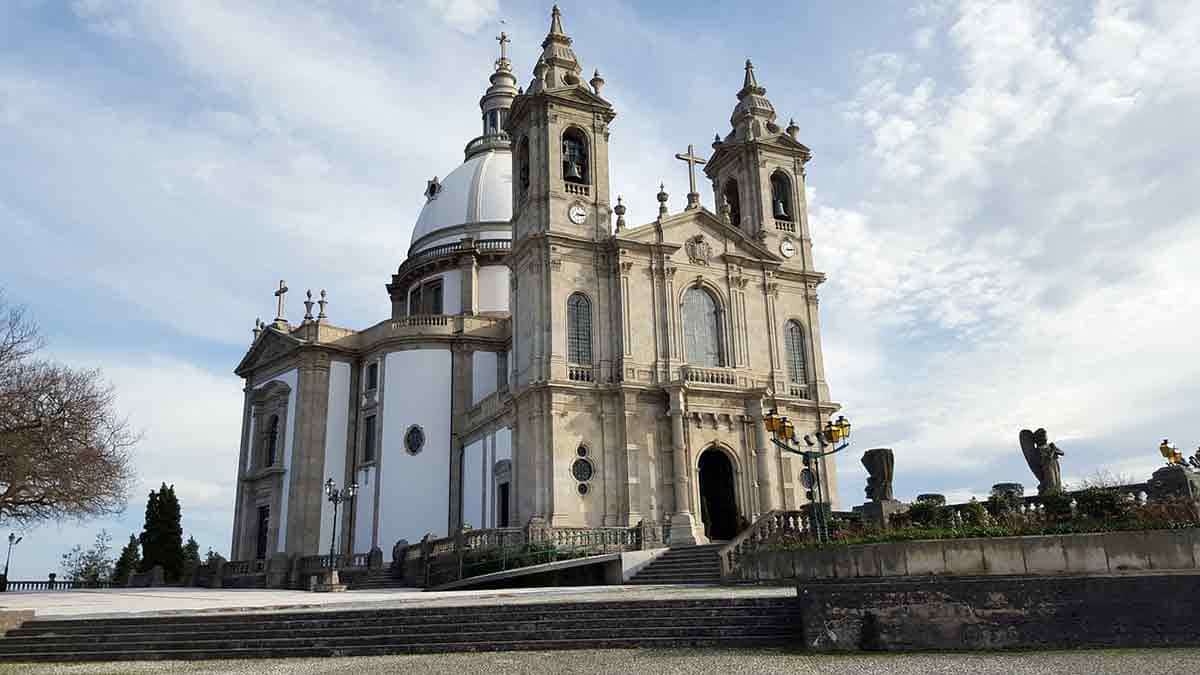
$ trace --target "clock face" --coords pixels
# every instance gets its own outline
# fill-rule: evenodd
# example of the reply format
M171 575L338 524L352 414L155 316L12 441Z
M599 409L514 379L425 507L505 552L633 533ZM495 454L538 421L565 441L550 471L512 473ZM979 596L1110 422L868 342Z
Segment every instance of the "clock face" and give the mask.
M789 239L784 239L780 244L779 248L780 252L784 257L789 258L793 257L797 253L797 248L793 240Z
M574 204L569 209L568 216L571 221L576 224L582 224L586 219L587 214L586 210L582 205Z

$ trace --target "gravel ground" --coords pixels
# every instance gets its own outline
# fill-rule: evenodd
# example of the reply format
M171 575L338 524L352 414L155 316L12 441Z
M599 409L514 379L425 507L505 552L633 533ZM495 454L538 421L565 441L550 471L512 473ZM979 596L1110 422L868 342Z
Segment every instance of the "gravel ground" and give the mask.
M941 674L958 675L1110 674L1165 675L1200 672L1200 649L1087 650L1073 651L1012 653L849 655L810 655L774 650L641 650L621 650L494 653L285 660L280 662L240 661L108 663L34 666L19 664L0 665L0 673L59 673L68 674L123 673L338 673L365 675L373 673L555 673L799 673L822 675L893 673L919 675Z

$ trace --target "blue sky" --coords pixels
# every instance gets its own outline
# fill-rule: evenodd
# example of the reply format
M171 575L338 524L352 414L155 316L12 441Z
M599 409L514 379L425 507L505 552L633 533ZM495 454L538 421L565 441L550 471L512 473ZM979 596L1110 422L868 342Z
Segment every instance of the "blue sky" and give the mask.
M830 275L821 295L823 339L831 391L856 423L856 446L838 461L843 507L862 502L861 450L882 446L895 448L898 497L936 490L964 498L1004 479L1033 483L1015 445L1020 427L1045 425L1065 450L1064 475L1069 482L1103 470L1141 479L1154 469L1156 441L1168 436L1187 449L1199 444L1200 360L1193 340L1200 329L1200 159L1200 125L1200 6L1181 0L1076 2L937 0L915 4L830 2L777 4L770 15L731 3L560 3L584 69L599 68L618 113L611 136L614 192L624 195L631 223L653 218L658 182L665 181L673 209L682 209L688 176L673 154L726 132L747 56L783 120L794 117L815 158L809 166L810 213L818 267ZM427 179L453 170L478 126L478 107L502 29L511 34L514 68L526 83L548 23L547 4L492 0L331 2L175 2L11 0L0 8L0 286L35 312L58 359L99 368L118 386L119 406L146 435L136 454L140 483L122 519L38 527L14 553L14 577L42 578L66 549L105 526L119 543L139 529L146 491L164 481L177 485L187 530L205 547L228 551L242 383L230 372L246 348L255 317L271 318L278 278L295 289L328 288L335 323L362 328L388 315L385 284L404 256ZM301 314L300 293L292 293L290 316Z

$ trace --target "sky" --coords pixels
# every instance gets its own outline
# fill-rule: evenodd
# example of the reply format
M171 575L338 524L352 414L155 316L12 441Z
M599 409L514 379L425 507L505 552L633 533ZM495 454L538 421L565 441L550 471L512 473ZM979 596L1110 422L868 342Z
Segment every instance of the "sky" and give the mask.
M1200 4L1186 0L1137 1L933 0L922 2L803 2L746 12L741 3L561 2L564 23L586 73L599 68L618 115L611 128L612 191L624 197L630 224L652 220L660 180L679 211L687 191L687 168L672 155L727 131L747 56L784 123L793 117L814 156L807 170L816 267L829 275L821 290L822 339L831 394L854 424L854 445L838 459L841 508L861 503L866 474L858 459L867 447L894 448L898 499L932 491L963 500L1005 480L1035 485L1016 444L1019 429L1045 426L1061 449L1068 484L1104 472L1143 481L1158 464L1156 445L1165 436L1190 453L1200 442L1200 189L1200 49ZM228 554L243 385L231 371L248 347L254 320L273 318L275 285L328 290L333 323L364 329L391 311L384 285L404 258L428 178L452 171L480 126L478 106L504 29L518 78L526 85L548 25L548 4L497 0L231 1L9 0L0 5L0 285L37 317L55 359L102 370L118 391L118 407L145 436L134 456L139 480L124 516L82 523L53 523L28 531L13 554L12 578L44 578L64 551L106 529L119 545L140 529L146 493L164 481L177 486L187 532L205 548ZM291 293L288 314L300 316L302 292Z

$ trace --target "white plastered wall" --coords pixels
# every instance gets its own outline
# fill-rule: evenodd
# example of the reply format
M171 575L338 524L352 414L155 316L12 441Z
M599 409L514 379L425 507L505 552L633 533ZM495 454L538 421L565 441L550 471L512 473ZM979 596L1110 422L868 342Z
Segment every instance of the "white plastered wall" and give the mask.
M283 477L279 513L270 516L278 522L277 545L276 552L285 552L287 537L287 530L290 489L290 474L292 470L293 449L299 415L296 405L298 389L298 373L297 369L291 369L269 380L262 382L254 388L259 389L273 382L278 381L288 385L290 390L287 404L288 428L284 444L283 465L287 472Z
M483 482L487 474L485 466L488 442L486 437L464 448L463 467L463 524L478 528L489 527L484 510L486 495L486 488Z
M478 291L478 302L479 312L508 311L509 289L509 268L505 265L488 265L479 268Z
M326 436L322 482L331 477L336 485L344 487L345 476L346 448L350 410L350 378L351 370L349 362L331 362L326 424ZM318 550L331 540L332 533L334 507L327 499L323 499L318 544Z
M388 353L385 363L380 459L379 545L388 556L396 541L403 538L414 544L427 532L438 538L446 535L449 512L451 365L450 351L444 350L410 350ZM421 425L425 436L424 446L417 455L408 454L404 446L404 436L412 424Z

